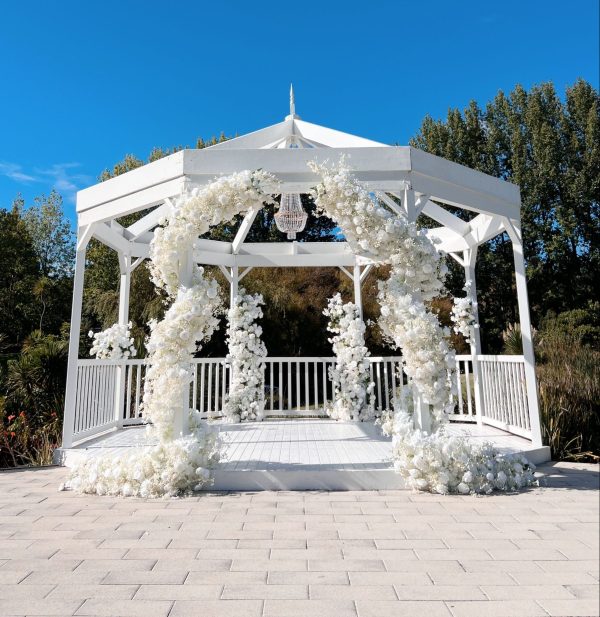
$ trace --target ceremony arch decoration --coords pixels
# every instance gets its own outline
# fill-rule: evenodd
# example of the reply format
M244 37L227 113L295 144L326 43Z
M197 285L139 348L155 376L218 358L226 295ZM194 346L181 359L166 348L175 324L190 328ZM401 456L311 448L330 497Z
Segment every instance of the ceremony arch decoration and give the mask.
M464 267L475 318L470 355L457 357L458 379L474 376L473 401L459 400L458 412L450 417L496 426L530 439L533 445L541 446L534 363L520 228L520 198L517 186L409 147L392 147L302 121L293 107L283 123L201 150L184 150L77 193L78 234L63 442L66 449L105 432L139 421L138 395L131 388L139 389L144 363L138 360L87 360L78 358L86 248L92 236L118 253L121 274L120 283L119 323L126 324L129 319L129 288L132 271L151 256L152 239L178 199L210 184L217 177L225 177L252 169L262 169L277 181L280 193L308 193L321 182L323 167L344 157L355 181L380 201L389 212L413 224L421 213L441 224L426 231L426 238ZM258 203L248 208L233 242L194 239L186 253L177 257L181 272L190 277L196 264L219 266L230 284L230 299L236 298L240 281L254 267L300 267L337 266L353 280L356 305L362 306L361 285L380 259L353 237L355 223L345 227L346 243L307 242L251 243L244 241L259 210ZM513 245L518 305L523 341L523 356L486 356L481 353L478 321L475 270L477 247L501 233L508 233ZM431 430L430 406L417 399L416 416L422 429ZM139 210L151 211L126 229L116 219ZM468 222L451 213L447 206L463 208L477 214ZM184 434L186 414L182 414L173 434ZM90 398L90 392L101 389L103 397ZM388 284L380 293L395 293ZM215 208L215 220L221 216Z

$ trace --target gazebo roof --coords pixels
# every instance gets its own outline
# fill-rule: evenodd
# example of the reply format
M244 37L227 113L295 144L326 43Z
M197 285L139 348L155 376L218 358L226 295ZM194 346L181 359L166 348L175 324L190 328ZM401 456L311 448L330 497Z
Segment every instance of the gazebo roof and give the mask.
M293 89L290 94L290 114L281 122L236 138L203 149L184 150L78 192L77 209L80 234L92 235L119 251L142 257L147 254L152 230L170 206L168 201L188 189L208 183L215 177L247 169L265 169L277 176L284 192L307 192L319 180L307 166L310 161L334 163L345 155L357 178L376 194L388 207L412 220L422 213L441 224L427 233L439 241L441 250L454 254L471 249L504 231L507 225L520 226L520 196L518 186L411 147L391 146L304 121L295 112ZM212 242L203 248L220 254L241 255L246 248L254 252L260 247L244 247L243 242L252 221L246 221L244 234L232 243ZM126 230L114 220L129 213L151 208L155 209ZM445 205L462 208L478 214L468 223L451 213ZM322 248L325 243L298 243L302 251L310 251L310 244L318 244Z

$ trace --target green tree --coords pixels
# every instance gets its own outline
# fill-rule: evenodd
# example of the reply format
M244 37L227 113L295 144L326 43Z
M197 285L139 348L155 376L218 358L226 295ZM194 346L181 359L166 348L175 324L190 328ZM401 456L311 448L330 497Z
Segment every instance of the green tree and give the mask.
M537 325L547 312L559 313L583 306L592 298L600 282L600 225L598 217L600 198L600 98L598 92L584 80L579 80L565 92L564 101L559 98L551 82L535 86L528 92L520 85L507 95L501 92L482 109L473 101L463 112L452 108L444 121L426 117L410 145L518 184L521 190L524 244L533 321ZM506 325L516 320L515 296L511 245L505 234L480 247L477 270L478 284L484 341L491 351L500 347L500 334ZM458 292L460 277L451 277L453 293ZM461 212L464 218L471 216Z
M25 338L35 326L36 318L34 287L39 274L40 268L33 242L27 227L22 218L23 200L18 197L11 210L0 209L0 288L2 292L0 299L0 335L4 335L7 350L16 351Z
M71 275L73 270L75 251L74 235L70 225L64 216L62 197L53 189L48 196L42 195L34 199L34 204L23 210L22 217L31 238L39 262L40 272L43 277L58 278Z

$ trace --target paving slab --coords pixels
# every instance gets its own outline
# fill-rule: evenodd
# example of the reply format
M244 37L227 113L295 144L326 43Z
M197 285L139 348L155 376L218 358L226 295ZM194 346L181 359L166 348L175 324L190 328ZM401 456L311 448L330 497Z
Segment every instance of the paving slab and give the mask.
M487 497L428 495L401 490L214 492L173 500L127 499L81 495L57 490L68 470L57 467L0 472L0 617L26 616L187 617L197 614L206 617L387 617L497 617L598 617L599 477L598 466L562 463L542 466L540 487L509 495L500 494Z

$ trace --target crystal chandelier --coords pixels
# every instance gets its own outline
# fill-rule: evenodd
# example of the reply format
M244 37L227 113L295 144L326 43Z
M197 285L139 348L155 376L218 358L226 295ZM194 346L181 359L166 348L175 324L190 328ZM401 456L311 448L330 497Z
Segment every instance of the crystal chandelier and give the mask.
M287 233L288 239L294 240L296 237L296 233L301 232L305 227L308 216L302 206L300 194L294 193L289 194L285 193L281 197L279 210L274 216L277 228L282 232Z

